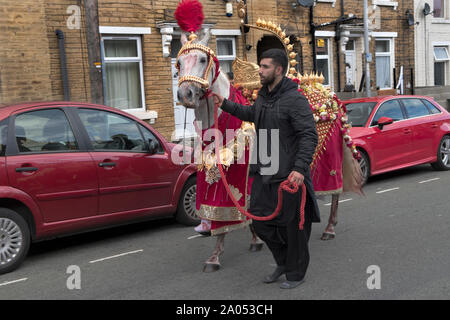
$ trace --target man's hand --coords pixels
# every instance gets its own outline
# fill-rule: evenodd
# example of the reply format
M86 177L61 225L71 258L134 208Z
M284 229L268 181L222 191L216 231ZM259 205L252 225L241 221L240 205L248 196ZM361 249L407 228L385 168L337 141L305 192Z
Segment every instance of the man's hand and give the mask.
M300 173L296 171L292 171L288 178L288 181L292 183L296 182L295 183L300 187L303 183L304 179L304 176Z
M224 97L222 97L222 96L215 93L212 93L213 99L215 106L221 107L223 103L224 99Z

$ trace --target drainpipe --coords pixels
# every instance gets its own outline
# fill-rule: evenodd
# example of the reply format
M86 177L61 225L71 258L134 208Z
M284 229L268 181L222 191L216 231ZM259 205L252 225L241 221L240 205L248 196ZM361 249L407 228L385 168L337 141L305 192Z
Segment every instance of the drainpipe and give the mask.
M70 89L68 77L66 61L65 42L64 35L63 31L59 30L56 30L57 39L58 39L59 50L61 69L61 75L63 84L64 96L64 100L69 102L70 98Z
M340 24L336 24L335 27L335 35L336 49L337 69L337 92L341 92L341 72L340 53L340 42L341 38L340 33Z
M311 6L310 9L310 16L309 14L310 22L310 31L312 39L312 45L313 65L313 72L316 72L317 70L316 48L316 42L315 31L316 29L314 23L314 14L313 10L314 6Z

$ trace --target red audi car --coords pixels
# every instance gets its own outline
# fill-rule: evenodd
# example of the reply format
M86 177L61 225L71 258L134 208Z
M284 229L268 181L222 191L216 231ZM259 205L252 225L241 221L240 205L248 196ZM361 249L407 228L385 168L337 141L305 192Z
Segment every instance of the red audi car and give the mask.
M117 109L99 105L69 102L46 102L4 106L0 108L0 274L8 272L18 267L27 254L30 242L139 220L167 216L175 216L179 222L189 225L199 223L195 213L196 167L192 164L175 163L170 156L176 145L168 142L147 123Z
M347 108L349 121L352 125L350 136L361 153L360 164L366 181L369 176L420 164L430 163L435 170L450 170L450 114L430 97L422 96L405 96L383 96L348 100L344 102Z

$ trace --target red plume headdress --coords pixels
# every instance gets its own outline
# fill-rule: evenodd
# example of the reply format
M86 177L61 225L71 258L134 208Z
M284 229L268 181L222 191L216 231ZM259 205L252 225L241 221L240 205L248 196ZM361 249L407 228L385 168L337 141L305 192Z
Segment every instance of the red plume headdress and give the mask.
M178 24L183 31L191 33L191 36L200 29L203 23L204 19L203 8L201 3L197 0L183 0L179 3L175 13L175 18Z

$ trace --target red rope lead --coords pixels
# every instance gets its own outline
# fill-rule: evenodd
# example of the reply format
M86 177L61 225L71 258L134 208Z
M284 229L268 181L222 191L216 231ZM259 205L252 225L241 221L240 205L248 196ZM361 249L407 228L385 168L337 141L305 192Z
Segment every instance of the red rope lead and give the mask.
M278 201L277 206L275 210L271 215L263 217L256 216L244 210L235 198L230 189L226 178L224 172L222 165L220 162L219 152L216 151L220 148L218 139L215 139L215 143L217 163L220 173L222 181L228 194L236 207L240 212L242 214L252 219L259 221L266 221L274 219L279 213L282 207L283 190L292 194L298 192L299 187L296 183L292 183L287 179L281 183L278 189ZM301 185L302 190L302 194L300 208L300 215L299 230L303 230L305 219L305 214L306 192L306 188L304 184ZM218 125L218 106L215 106L214 114L215 128L217 130L219 130Z

